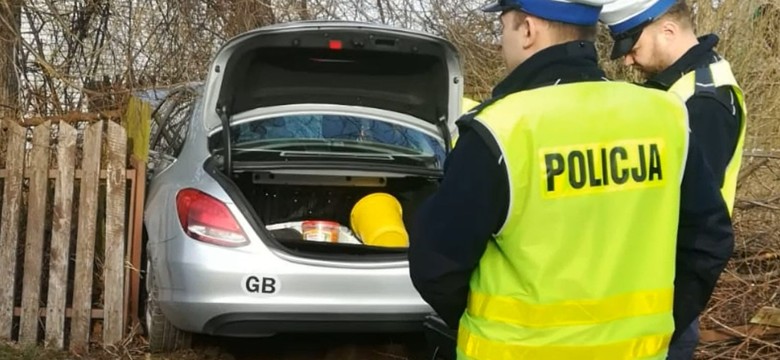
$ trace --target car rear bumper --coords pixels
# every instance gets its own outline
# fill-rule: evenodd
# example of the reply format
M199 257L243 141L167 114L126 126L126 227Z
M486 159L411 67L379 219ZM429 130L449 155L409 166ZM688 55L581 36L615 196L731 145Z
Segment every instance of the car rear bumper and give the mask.
M157 271L165 281L159 283L158 303L169 321L178 328L191 332L225 336L258 336L279 332L336 332L351 331L388 332L422 331L422 322L432 311L415 290L408 275L408 267L368 268L363 269L308 265L290 262L268 253L263 255L216 249L210 245L208 261L198 253L205 245L191 243L182 254L166 261L165 271Z
M422 331L425 314L388 314L344 313L233 313L220 315L207 321L202 332L211 335L236 337L259 336L271 333L282 332L407 332Z
M359 300L345 298L342 304L318 301L317 296L313 295L311 301L292 304L282 300L276 303L258 303L251 298L235 298L233 302L213 302L208 299L199 300L193 299L187 302L177 301L161 301L159 305L170 322L178 328L192 332L220 336L243 337L261 336L281 332L399 332L422 331L425 317L433 311L423 302L408 302L404 304L360 303ZM321 294L326 298L332 294Z

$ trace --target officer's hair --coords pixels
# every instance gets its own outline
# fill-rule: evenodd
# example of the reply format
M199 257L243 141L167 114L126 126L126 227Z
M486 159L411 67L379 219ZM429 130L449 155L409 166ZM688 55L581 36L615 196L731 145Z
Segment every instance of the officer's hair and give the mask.
M670 19L688 28L693 28L693 14L690 7L687 4L685 0L677 0L667 11L660 19Z
M590 26L584 26L576 25L539 18L547 23L550 28L556 36L556 40L560 42L577 41L595 41L597 36L598 27L596 25ZM513 11L516 15L516 21L521 24L529 14L521 11Z
M597 36L598 26L587 26L575 25L554 21L548 21L550 27L557 35L558 40L562 42L571 41L595 41Z

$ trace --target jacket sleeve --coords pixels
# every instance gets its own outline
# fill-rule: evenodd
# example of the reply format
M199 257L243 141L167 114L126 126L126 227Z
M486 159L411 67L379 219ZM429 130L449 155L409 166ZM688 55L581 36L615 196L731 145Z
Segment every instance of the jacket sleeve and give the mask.
M466 307L470 278L493 234L506 217L508 203L508 182L505 168L475 131L466 131L461 136L456 147L447 159L444 176L437 191L421 205L414 217L414 221L409 231L410 239L409 255L410 275L415 287L422 297L451 328L456 328L459 320Z
M705 160L696 138L691 136L687 161L681 186L681 199L679 220L674 301L674 317L676 330L672 338L673 342L707 306L717 281L732 254L734 246L734 237L730 217L726 206L720 194L719 187L708 164Z
M705 159L711 167L716 181L719 187L723 184L726 169L732 157L738 140L740 125L740 110L732 91L727 87L723 87L711 94L696 94L686 102L690 120L691 136L696 138Z

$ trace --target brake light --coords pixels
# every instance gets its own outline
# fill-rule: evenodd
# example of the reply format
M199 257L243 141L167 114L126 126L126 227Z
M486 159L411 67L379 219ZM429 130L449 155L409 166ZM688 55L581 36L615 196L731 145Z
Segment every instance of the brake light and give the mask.
M334 50L340 50L343 48L343 44L341 40L329 40L329 49Z
M236 247L248 244L248 240L235 218L224 203L198 190L192 189L183 189L177 195L176 201L179 220L182 227L187 235L197 240L221 246Z

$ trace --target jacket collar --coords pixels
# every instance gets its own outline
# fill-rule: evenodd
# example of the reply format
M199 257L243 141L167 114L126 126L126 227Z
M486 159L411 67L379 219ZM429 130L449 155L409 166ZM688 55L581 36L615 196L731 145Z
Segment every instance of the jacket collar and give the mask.
M549 47L536 53L509 73L503 80L494 87L492 95L494 99L503 97L511 93L535 88L548 85L585 81L595 81L604 79L606 75L598 66L598 56L594 42L580 41L573 41Z
M684 75L698 68L707 66L719 60L719 56L714 50L719 41L719 36L712 34L699 37L699 43L691 48L679 59L665 70L651 78L646 83L648 86L664 90L668 89Z

